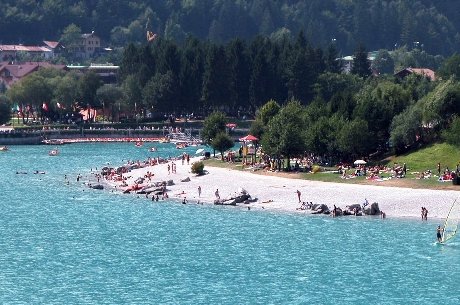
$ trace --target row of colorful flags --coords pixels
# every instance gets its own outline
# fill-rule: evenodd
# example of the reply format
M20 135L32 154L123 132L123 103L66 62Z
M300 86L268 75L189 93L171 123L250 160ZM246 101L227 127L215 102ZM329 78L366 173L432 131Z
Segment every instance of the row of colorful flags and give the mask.
M17 104L13 106L11 110L14 112L22 113L24 109L27 113L28 112L34 111L34 107L30 105L25 105L27 106ZM49 111L49 107L47 103L43 103L41 108L45 111ZM67 109L61 103L57 102L55 106L59 109Z

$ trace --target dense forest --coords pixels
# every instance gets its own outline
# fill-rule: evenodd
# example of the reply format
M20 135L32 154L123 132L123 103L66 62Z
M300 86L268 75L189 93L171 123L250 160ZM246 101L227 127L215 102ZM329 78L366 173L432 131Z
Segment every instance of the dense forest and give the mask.
M15 43L36 44L43 40L59 40L67 27L74 23L83 32L95 31L102 38L106 45L114 47L126 45L130 42L144 42L146 28L167 39L182 43L189 36L218 43L225 43L237 37L246 40L262 35L274 39L282 39L289 35L293 39L301 30L314 46L325 47L333 40L341 54L351 54L358 44L365 45L368 50L386 49L390 50L404 46L410 48L417 46L431 54L451 55L460 47L460 2L452 0L443 1L435 0L311 0L307 1L281 0L243 0L231 1L209 0L152 0L136 1L86 0L79 1L67 0L3 0L0 9L0 44Z

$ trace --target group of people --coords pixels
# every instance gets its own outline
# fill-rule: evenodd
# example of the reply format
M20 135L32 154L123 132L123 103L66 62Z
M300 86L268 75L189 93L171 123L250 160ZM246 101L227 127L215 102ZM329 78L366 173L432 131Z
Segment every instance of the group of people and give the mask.
M424 207L422 207L421 210L421 215L422 221L425 220L425 221L427 220L428 210Z

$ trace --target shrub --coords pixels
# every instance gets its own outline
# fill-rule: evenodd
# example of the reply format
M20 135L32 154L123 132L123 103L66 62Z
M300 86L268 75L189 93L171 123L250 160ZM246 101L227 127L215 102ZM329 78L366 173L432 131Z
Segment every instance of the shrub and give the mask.
M198 161L193 163L192 162L191 171L193 174L202 175L204 174L204 163L202 161Z
M312 172L315 173L321 172L321 167L317 165L315 165L314 167L313 165Z

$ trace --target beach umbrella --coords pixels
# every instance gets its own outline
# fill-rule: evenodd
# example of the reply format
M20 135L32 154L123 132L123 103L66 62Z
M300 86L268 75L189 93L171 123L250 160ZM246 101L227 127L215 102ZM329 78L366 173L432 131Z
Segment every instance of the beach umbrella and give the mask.
M354 164L357 165L362 165L367 164L367 162L363 160L358 160L354 161Z
M201 154L201 153L205 151L203 150L205 149L201 148L199 149L194 153L197 154Z
M247 136L240 138L239 137L239 141L244 142L252 141L256 141L260 140L256 137L250 134L247 135Z

